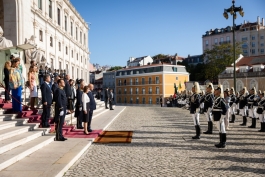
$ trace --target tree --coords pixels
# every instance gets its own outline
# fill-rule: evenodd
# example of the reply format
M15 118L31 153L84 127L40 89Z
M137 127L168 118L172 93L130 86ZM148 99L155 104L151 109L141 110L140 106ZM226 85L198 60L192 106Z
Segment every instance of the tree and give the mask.
M152 57L154 59L162 59L168 57L168 55L160 54L158 54Z
M113 66L115 67L111 67L108 71L113 71L116 70L114 71L121 69L123 69L123 67L119 66Z
M225 70L227 66L231 66L232 63L233 65L234 60L233 47L234 46L229 43L224 43L220 45L214 45L212 49L211 50L207 49L204 52L204 57L206 57L207 61L205 69L205 77L209 79L210 80L216 80L218 79L218 75ZM240 54L242 53L241 43L237 42L235 46L236 60Z

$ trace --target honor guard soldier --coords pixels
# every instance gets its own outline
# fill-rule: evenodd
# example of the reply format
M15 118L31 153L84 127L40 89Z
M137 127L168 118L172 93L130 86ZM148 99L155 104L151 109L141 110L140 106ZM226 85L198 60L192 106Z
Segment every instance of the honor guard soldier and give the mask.
M226 133L224 121L226 114L227 110L224 98L222 85L219 85L215 90L214 92L215 98L212 112L214 121L215 121L217 129L219 130L219 133L220 143L214 145L218 148L224 148L226 145Z
M190 98L189 103L190 101L190 113L192 116L194 123L196 132L196 136L193 136L192 139L200 139L200 130L201 132L200 128L199 117L200 113L199 115L199 110L197 110L200 106L200 97L199 92L200 94L200 88L198 82L195 82L193 88L192 86L192 91L193 93Z
M229 110L230 114L230 119L231 119L229 123L234 123L235 119L236 104L236 98L235 91L233 87L231 87L230 92L230 99L231 97L230 101L229 106L230 104L230 112Z
M59 79L57 82L59 87L55 92L55 103L56 101L55 108L56 109L55 113L59 115L57 115L55 116L56 120L55 119L56 127L56 136L55 140L58 141L63 141L67 140L67 139L63 137L62 132L62 127L64 123L65 119L66 110L67 104L67 98L65 93L63 89L65 85L64 81L63 79Z
M261 130L260 128L259 132L265 132L265 96L264 98L265 92L262 93L259 93L260 101L258 103L257 113L260 121L261 126Z
M246 114L246 110L245 106L247 105L246 98L247 100L247 91L245 87L241 90L241 92L239 98L239 106L240 114L243 118L243 123L239 125L244 126L246 126L247 121Z
M257 95L255 87L253 87L250 91L250 93L247 99L247 103L249 112L249 117L252 118L252 125L247 128L256 128L256 107L253 106L257 106L258 103L257 102L258 98L257 100Z
M211 84L210 82L206 88L206 93L203 100L204 104L204 109L203 111L206 117L208 124L208 130L205 132L202 133L206 134L212 134L213 127L212 116L212 109L214 100L214 96L213 94L214 90L212 82Z
M204 113L203 109L204 111L204 100L203 102L205 94L205 93L203 90L200 95L200 114L203 114Z

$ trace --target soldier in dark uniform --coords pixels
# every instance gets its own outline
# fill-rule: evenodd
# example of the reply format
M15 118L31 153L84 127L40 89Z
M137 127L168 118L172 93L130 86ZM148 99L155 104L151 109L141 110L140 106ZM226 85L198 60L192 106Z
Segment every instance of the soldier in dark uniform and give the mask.
M43 67L44 66L40 65L38 76L39 80L39 85L43 85L42 84L44 80L44 72Z
M245 126L247 122L246 114L246 110L245 107L247 104L247 99L246 101L247 97L247 91L245 87L241 90L241 92L239 98L239 107L240 113L243 118L243 123L239 125L244 126Z
M199 92L200 94L200 88L198 82L195 82L193 87L192 88L192 92L193 92L192 96L191 96L189 101L190 105L190 113L192 116L194 122L196 133L196 135L191 138L193 139L200 139L200 134L201 128L200 130L199 116L200 114L198 109L200 106L200 97Z
M257 103L258 98L255 87L253 87L250 91L249 97L247 98L247 102L249 113L249 117L252 118L252 125L247 128L256 128L256 107L253 106L257 106L258 102Z
M229 123L234 123L235 119L236 104L236 98L235 91L233 87L231 87L230 92L230 99L231 97L230 101L229 106L230 104L230 117L231 119Z
M224 120L226 116L227 109L224 98L222 85L219 85L215 90L214 92L215 98L212 112L214 121L215 121L217 129L219 130L219 133L220 143L214 145L218 148L224 148L226 145L226 133Z
M203 114L204 113L203 109L204 111L204 100L203 102L205 94L205 93L203 90L200 94L200 114Z
M258 105L257 112L261 126L261 130L260 128L259 132L265 132L265 98L264 96L265 92L261 93L259 93L260 101L259 100Z
M205 132L202 133L207 134L212 134L213 127L212 116L212 110L214 99L213 90L214 92L213 84L211 83L209 83L206 89L206 93L205 96L204 96L202 101L204 102L204 109L203 111L207 119L208 125L208 130Z
M62 133L62 129L65 119L67 103L67 98L65 93L63 89L65 85L64 81L63 79L59 79L57 82L59 87L55 92L55 99L56 105L55 103L56 115L57 113L55 121L56 125L56 136L55 140L58 141L63 141L67 140L67 139L63 137Z
M85 80L81 79L76 82L78 85L78 89L76 91L76 97L75 112L74 117L78 118L77 119L77 129L84 129L83 125L82 127L83 113L83 108L82 97L84 86L84 81Z

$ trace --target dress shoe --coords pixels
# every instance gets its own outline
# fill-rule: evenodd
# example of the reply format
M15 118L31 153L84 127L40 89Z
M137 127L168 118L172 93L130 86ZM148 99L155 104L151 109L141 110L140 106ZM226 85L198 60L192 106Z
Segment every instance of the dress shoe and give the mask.
M92 132L93 130L92 129L88 129L88 132Z
M89 133L87 133L84 131L85 136L86 135L89 135Z
M50 125L45 125L43 126L41 127L43 128L50 128Z
M106 109L109 109L107 106Z
M115 109L111 109L109 110L113 110Z
M59 138L58 139L54 138L55 141L65 141L65 139Z

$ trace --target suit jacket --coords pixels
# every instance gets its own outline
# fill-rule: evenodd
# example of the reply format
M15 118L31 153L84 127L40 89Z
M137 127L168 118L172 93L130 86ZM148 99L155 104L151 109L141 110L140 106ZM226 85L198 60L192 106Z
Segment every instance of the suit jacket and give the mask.
M108 98L109 94L108 90L105 90L104 93L105 96L105 100L108 100L109 96Z
M82 111L79 111L80 106L82 109L83 104L82 101L82 97L83 91L79 89L77 89L76 92L76 102L75 106L76 110L75 108L75 113L74 117L78 117L81 113L82 115Z
M67 98L65 93L63 89L58 88L55 92L55 96L54 94L56 104L55 105L57 109L62 110L67 107Z
M70 86L68 81L66 79L65 81L65 85L64 90L67 98L71 97L71 86Z
M46 82L43 82L43 84L41 86L42 102L42 104L46 102L47 102L48 105L51 105L53 100L52 97L52 91L51 89Z
M108 97L110 101L113 101L114 100L114 96L113 92L109 92L109 93Z
M88 92L88 96L90 100L90 110L96 110L96 104L95 99L92 92L90 92L92 91Z

